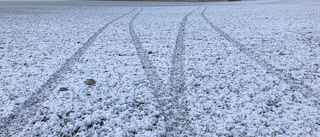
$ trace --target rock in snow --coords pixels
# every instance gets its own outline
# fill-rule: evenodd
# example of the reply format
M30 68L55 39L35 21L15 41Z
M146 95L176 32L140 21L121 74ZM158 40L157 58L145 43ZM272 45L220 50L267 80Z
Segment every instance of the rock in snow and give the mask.
M68 88L64 87L62 87L58 90L61 91L68 91Z
M86 79L85 83L88 85L93 85L97 82L93 79Z

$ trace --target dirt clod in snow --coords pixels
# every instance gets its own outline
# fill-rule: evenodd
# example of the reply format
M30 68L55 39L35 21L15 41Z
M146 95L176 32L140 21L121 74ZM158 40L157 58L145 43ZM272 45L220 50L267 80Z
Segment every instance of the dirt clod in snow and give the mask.
M85 83L88 85L93 85L97 82L93 79L86 79Z
M64 87L62 87L58 90L61 91L68 91L68 88Z

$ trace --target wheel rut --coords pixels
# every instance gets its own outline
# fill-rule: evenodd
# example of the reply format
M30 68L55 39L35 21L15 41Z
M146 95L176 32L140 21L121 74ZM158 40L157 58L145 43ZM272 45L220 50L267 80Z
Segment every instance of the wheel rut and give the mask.
M184 55L185 53L184 36L184 32L187 20L189 16L194 12L200 8L200 7L186 14L180 23L177 39L176 37L174 52L172 56L170 76L170 87L168 90L166 87L161 81L161 79L158 75L155 67L153 63L148 56L148 52L142 45L139 41L139 38L134 29L134 22L137 17L143 9L142 9L134 16L130 22L130 32L132 39L133 44L136 48L137 53L144 70L157 101L158 105L159 105L158 110L160 110L161 114L165 119L166 125L166 132L165 136L174 136L183 134L183 132L189 128L186 118L188 117L188 113L184 110L188 107L182 100L183 98L183 94L185 90L186 76L184 73L185 59ZM167 96L164 99L163 96ZM166 110L163 110L165 106Z
M289 85L290 85L290 90L297 91L304 91L303 94L305 96L315 96L319 97L319 95L314 92L312 88L305 84L304 81L299 80L293 77L288 74L279 71L275 68L269 63L265 60L258 57L251 53L253 51L251 51L247 49L243 46L236 40L226 33L219 28L205 16L205 12L207 8L207 6L202 12L201 14L204 20L216 31L223 37L227 40L240 51L246 55L251 59L258 63L262 68L266 69L267 73L283 81Z
M153 63L150 59L147 53L149 52L142 46L143 45L139 42L139 38L135 31L134 26L134 22L138 15L142 12L143 8L141 8L141 9L131 20L129 25L130 33L132 40L133 43L136 49L137 54L141 64L142 64L145 74L146 75L148 80L150 83L151 88L153 91L154 96L156 97L157 103L157 108L161 113L162 117L163 116L166 123L167 125L167 121L168 119L164 113L164 111L162 107L165 104L161 103L165 101L161 100L160 101L160 96L161 96L163 92L167 91L166 87L165 86L161 81L161 79L158 75L155 67Z
M141 8L141 10L134 16L130 22L130 34L132 38L133 43L136 48L137 53L141 63L145 71L145 75L146 75L151 85L152 90L157 93L158 91L159 93L161 89L165 88L161 82L160 83L161 79L158 75L152 61L150 59L147 53L149 52L144 48L143 47L139 41L139 38L134 29L133 22L134 24L134 21L141 12L142 12L143 8Z
M8 130L8 127L15 126L23 125L27 122L28 118L32 117L37 111L37 110L46 99L48 95L53 90L55 85L60 82L62 78L63 80L63 74L67 73L73 67L76 62L78 62L81 57L93 43L102 32L111 24L136 10L136 8L134 8L134 9L114 19L106 24L98 30L86 41L84 45L77 50L73 55L62 64L60 68L51 75L49 77L35 92L33 92L31 96L27 97L27 99L21 104L16 106L13 110L7 117L1 118L1 123L2 123L0 131L4 133Z
M170 125L169 129L171 132L171 136L175 136L178 134L183 135L185 131L189 129L189 124L187 119L189 114L188 113L188 106L187 102L184 101L185 96L184 95L186 91L186 84L185 63L185 53L184 36L184 32L188 17L193 13L201 7L198 7L198 8L190 12L186 15L184 17L180 24L178 35L176 39L174 50L172 57L170 75L170 87L169 91L171 95L171 100L172 104L171 108L174 108L176 112L173 112L169 113L170 120Z

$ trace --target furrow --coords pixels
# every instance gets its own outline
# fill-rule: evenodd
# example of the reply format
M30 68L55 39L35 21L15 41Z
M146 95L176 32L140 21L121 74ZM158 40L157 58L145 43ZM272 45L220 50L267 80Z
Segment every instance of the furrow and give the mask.
M111 24L136 10L136 8L133 9L133 10L118 17L106 24L91 36L82 47L79 48L70 58L66 60L60 68L50 76L49 76L48 80L44 83L30 96L20 105L14 108L12 113L8 116L1 119L1 123L4 125L1 125L1 131L5 131L9 127L13 125L14 124L25 123L26 120L34 114L41 105L41 103L45 101L47 96L54 87L54 85L58 83L62 79L64 75L63 74L68 72L86 51L103 31Z
M275 68L269 63L266 60L262 59L261 59L253 54L251 53L253 52L245 48L245 46L242 46L238 41L231 37L230 36L215 25L205 16L205 12L207 8L207 6L202 12L201 14L204 20L216 31L223 37L227 40L240 51L244 53L246 55L251 59L258 63L262 68L266 69L267 73L268 73L278 78L286 83L291 86L291 90L305 91L304 93L303 91L304 96L319 96L318 94L314 92L312 88L305 84L304 85L304 81L299 81L301 80L296 79L288 74L279 71Z

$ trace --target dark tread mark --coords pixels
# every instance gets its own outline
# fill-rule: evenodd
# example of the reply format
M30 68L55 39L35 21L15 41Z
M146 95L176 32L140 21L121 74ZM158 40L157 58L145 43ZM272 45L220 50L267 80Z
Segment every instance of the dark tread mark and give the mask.
M193 11L192 11L185 16L181 22L176 40L173 57L172 58L172 62L170 74L171 88L172 92L181 93L184 91L185 91L185 83L186 77L184 73L185 63L185 53L184 36L184 32L187 19L189 16L190 15L198 9L200 8L200 7Z
M170 89L172 100L171 100L173 104L172 108L176 109L178 113L178 115L173 113L170 116L171 121L170 126L170 130L177 133L173 133L173 137L177 134L183 134L184 130L188 130L189 128L189 124L187 118L189 114L186 110L188 110L188 105L183 100L184 97L183 94L186 90L186 76L184 72L185 72L185 53L184 36L184 32L187 20L190 15L200 8L199 6L198 8L185 15L182 21L181 21L178 33L176 40L174 51L172 58L172 62L170 73L170 80L171 82Z
M65 73L71 69L74 65L86 51L92 44L101 33L111 24L121 18L133 12L133 11L137 9L135 7L134 9L127 13L122 15L122 16L116 18L106 24L96 32L87 40L85 44L76 51L73 56L66 60L62 66L55 72L51 75L47 81L43 84L30 96L20 105L14 108L13 112L7 117L1 118L1 123L5 124L0 126L1 130L1 131L6 129L13 124L17 124L18 123L14 123L14 120L21 122L25 121L30 116L35 113L36 113L37 108L41 107L41 103L45 100L47 94L50 94L50 89L51 91L54 87L53 85L57 83L64 76L61 74ZM23 112L24 112L23 115L19 115Z
M144 48L143 47L139 41L139 37L138 36L135 32L133 24L137 16L141 13L143 9L141 7L141 10L134 16L130 22L130 34L132 38L132 40L138 54L138 56L143 67L145 71L145 73L151 85L151 88L156 92L160 92L160 90L164 88L163 84L160 82L161 80L159 76L157 75L155 66L153 64L148 55L148 51Z
M313 90L312 88L305 84L304 83L304 82L297 79L296 79L288 74L278 71L269 63L265 60L255 56L247 49L243 46L236 40L228 35L228 34L224 32L216 26L205 16L204 12L206 11L207 7L202 11L202 13L201 14L205 21L216 31L223 37L235 46L238 50L242 52L246 55L251 59L258 63L261 67L266 69L268 73L278 78L286 83L292 87L290 87L291 89L289 90L307 91L302 93L305 97L310 96L315 96L320 97Z
M150 83L151 89L152 89L158 104L157 105L159 106L156 106L160 113L163 117L166 123L165 131L167 128L167 118L162 107L163 105L159 99L160 98L163 91L167 91L165 85L161 82L161 78L157 75L156 69L149 57L148 55L148 51L144 48L143 47L139 41L139 38L134 29L134 24L133 26L134 21L141 12L142 12L143 8L141 8L141 9L131 20L129 25L130 29L130 34L132 38L133 43L136 49L136 51L138 55L138 57L143 67L145 74L146 75L148 80Z

